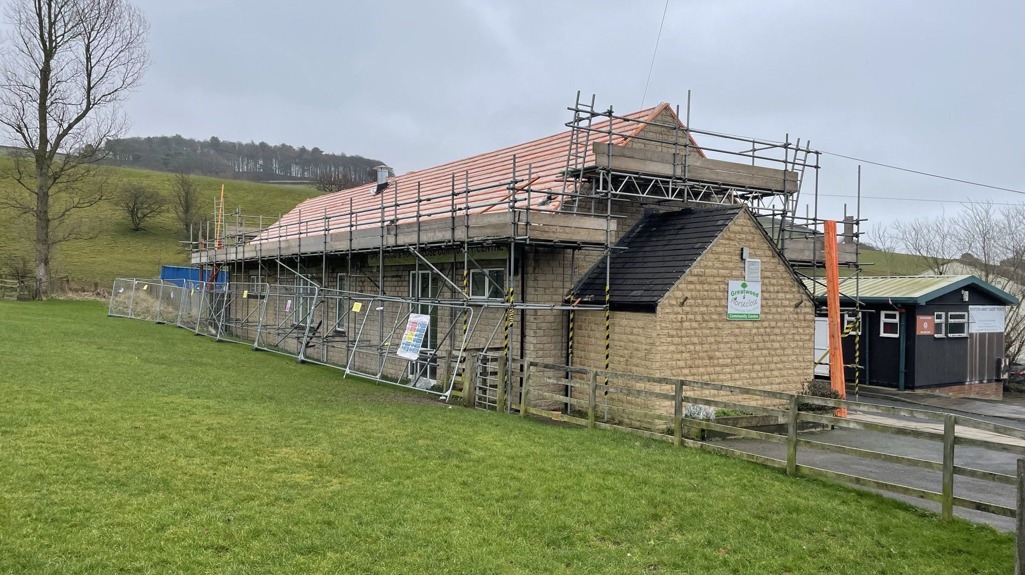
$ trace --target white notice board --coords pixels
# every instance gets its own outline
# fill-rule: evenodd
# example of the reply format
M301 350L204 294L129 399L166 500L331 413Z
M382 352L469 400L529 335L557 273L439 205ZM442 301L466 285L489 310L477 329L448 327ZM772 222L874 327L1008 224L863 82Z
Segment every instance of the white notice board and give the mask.
M1005 329L1005 306L969 306L969 333L1003 333Z

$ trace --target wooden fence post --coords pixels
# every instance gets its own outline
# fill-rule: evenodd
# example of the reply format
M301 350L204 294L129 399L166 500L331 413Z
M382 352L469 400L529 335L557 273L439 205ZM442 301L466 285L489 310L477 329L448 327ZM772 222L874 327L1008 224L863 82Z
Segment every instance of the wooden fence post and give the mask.
M476 359L471 359L469 355L463 356L462 386L464 398L463 399L465 407L473 407L474 401L474 391L471 386L473 385L473 378L471 374L476 361Z
M596 426L596 393L597 379L595 371L589 371L588 380L588 401L587 410L588 428L593 430Z
M941 520L950 521L953 517L954 455L954 448L956 420L954 414L945 414L944 419L942 484Z
M531 384L532 364L528 364L526 368L523 389L522 387L520 410L520 416L526 418L529 406L529 385Z
M682 380L676 380L674 394L674 433L673 442L676 447L682 445L683 407L683 392L683 384Z
M790 476L796 476L797 472L796 468L797 464L797 436L799 397L795 395L790 398L789 403L787 426L787 474Z
M1017 474L1016 515L1015 520L1016 526L1016 548L1015 575L1021 575L1025 574L1025 459L1019 458L1017 461Z

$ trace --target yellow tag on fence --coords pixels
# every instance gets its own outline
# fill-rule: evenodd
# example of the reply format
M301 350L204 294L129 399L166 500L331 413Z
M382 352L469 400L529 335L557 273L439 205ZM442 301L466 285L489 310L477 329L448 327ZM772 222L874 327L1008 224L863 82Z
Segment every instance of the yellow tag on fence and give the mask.
M353 303L352 310L353 312L358 313L361 311L362 307L362 303L357 301Z
M147 291L148 285L148 284L144 284L142 289L145 291L146 289Z
M245 299L247 299L248 295L248 290L244 290L242 294L242 298Z

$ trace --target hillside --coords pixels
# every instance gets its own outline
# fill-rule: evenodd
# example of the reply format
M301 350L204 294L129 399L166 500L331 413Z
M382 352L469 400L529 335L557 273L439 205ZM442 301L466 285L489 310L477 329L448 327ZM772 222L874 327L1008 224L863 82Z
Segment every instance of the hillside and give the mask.
M170 210L145 222L143 231L132 233L127 216L113 204L106 201L76 214L78 225L90 235L92 239L70 241L57 247L54 259L54 275L68 275L73 286L92 288L95 283L108 288L115 277L156 277L160 265L179 265L187 263L187 253L180 243L174 213ZM213 214L215 200L224 184L226 210L231 211L240 206L244 214L269 216L272 220L304 200L319 193L309 186L264 184L221 178L195 176L205 214ZM8 208L0 207L0 260L0 275L8 275L11 259L25 258L32 265L31 221L26 217L18 217ZM146 170L123 168L109 168L116 180L148 184L169 200L174 174ZM0 179L0 193L5 193L16 185L5 172ZM9 158L0 158L0 173L11 166Z

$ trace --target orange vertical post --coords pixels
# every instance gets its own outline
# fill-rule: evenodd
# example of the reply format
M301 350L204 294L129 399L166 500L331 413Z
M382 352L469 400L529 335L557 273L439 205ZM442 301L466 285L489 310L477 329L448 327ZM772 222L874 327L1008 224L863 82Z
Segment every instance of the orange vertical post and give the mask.
M827 295L827 304L829 339L830 369L831 388L839 394L841 398L846 398L840 315L839 266L837 239L837 229L835 220L824 221L825 268ZM839 408L834 411L837 417L847 417L847 409Z

